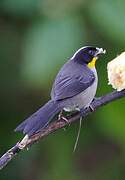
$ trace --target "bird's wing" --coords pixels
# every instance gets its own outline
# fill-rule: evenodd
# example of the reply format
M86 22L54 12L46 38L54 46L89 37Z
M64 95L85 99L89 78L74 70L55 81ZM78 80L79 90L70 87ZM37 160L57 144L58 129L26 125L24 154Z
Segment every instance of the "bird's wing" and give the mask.
M51 96L53 100L62 100L68 98L70 98L80 93L86 89L90 86L91 86L95 79L94 73L86 67L78 68L76 66L74 71L72 68L72 71L69 69L70 72L64 70L63 68L62 71L64 73L59 73L57 76L52 89Z

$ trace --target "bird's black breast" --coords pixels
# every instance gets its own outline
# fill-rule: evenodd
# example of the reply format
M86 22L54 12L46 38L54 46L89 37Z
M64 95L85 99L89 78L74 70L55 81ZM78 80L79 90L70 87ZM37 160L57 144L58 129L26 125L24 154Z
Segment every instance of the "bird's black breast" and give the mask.
M54 83L52 89L51 94L51 98L56 101L57 100L63 100L75 96L80 93L86 89L90 86L91 86L95 79L94 73L88 68L86 64L80 64L76 62L73 61L75 60L70 60L63 66L57 75Z

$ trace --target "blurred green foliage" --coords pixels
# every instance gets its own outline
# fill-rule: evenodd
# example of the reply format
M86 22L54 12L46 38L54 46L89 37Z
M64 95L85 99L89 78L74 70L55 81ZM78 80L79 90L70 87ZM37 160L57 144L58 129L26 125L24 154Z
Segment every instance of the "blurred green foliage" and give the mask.
M99 78L99 83L97 96L102 95L112 90L107 83L107 75L106 68L107 62L125 50L125 25L124 21L125 17L125 0L95 0L91 1L85 0L66 0L62 1L50 0L0 0L0 70L1 74L0 79L1 83L0 94L1 106L0 117L1 121L0 132L1 141L0 148L2 154L23 136L12 131L18 124L41 106L49 99L49 95L54 78L60 67L72 56L74 52L82 46L88 45L92 45L105 48L107 51L107 55L97 62L97 67ZM27 180L25 179L34 180L64 180L62 179L81 180L83 179L88 180L120 180L125 179L125 148L124 144L125 138L125 131L124 110L125 100L121 99L102 108L88 117L83 122L79 144L75 153L72 153L78 127L78 123L67 128L66 131L61 130L35 145L27 152L23 152L4 169L1 171L0 180L8 180L12 179Z

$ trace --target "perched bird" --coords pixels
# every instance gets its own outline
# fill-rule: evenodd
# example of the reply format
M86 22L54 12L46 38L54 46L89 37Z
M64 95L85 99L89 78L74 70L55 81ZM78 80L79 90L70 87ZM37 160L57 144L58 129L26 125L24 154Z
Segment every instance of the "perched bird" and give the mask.
M42 107L19 125L15 130L16 131L20 131L29 136L31 136L38 132L43 128L47 126L51 119L58 113L62 110L69 111L80 110L89 106L93 99L94 99L96 92L98 80L97 74L95 66L96 61L101 54L105 54L106 50L104 50L101 48L89 46L85 46L76 51L72 58L68 60L69 61L65 64L63 66L57 75L52 88L51 95L51 100L50 100Z

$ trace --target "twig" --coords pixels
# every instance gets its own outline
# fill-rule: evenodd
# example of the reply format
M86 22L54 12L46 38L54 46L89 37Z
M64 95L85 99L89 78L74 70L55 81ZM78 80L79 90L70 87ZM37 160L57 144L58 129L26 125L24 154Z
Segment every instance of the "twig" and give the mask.
M67 122L62 119L60 121L56 121L49 124L47 128L42 129L42 131L30 137L29 137L26 135L21 141L17 142L17 144L7 151L0 159L0 169L1 169L7 165L9 161L10 161L21 151L26 148L27 148L39 140L43 138L56 131L57 130L62 128L68 124L70 124L77 121L81 116L84 117L91 113L95 111L100 107L118 99L119 99L125 96L125 90L119 92L115 91L114 91L103 96L95 99L93 101L91 104L92 109L90 108L83 109L81 113L79 112L78 112L67 117L66 117L68 120L68 122ZM92 110L93 108L93 111Z

